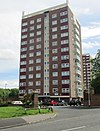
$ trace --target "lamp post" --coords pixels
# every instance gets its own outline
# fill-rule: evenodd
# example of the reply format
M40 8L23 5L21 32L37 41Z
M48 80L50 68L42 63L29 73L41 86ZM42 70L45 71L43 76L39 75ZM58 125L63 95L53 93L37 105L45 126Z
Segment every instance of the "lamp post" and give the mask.
M5 82L5 90L4 93L5 91L4 95L6 101L6 92L7 82Z
M89 108L91 103L90 102L90 86L88 86L88 104Z

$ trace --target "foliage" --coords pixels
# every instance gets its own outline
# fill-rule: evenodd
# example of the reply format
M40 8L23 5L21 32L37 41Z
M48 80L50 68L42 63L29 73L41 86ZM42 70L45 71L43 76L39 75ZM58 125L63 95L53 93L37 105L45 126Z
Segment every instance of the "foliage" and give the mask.
M4 103L10 100L14 100L12 99L17 100L18 98L18 94L19 90L17 88L13 89L5 89L1 88L0 91L0 104Z
M26 107L31 107L35 104L33 103L34 101L34 93L30 94L26 93L24 96L23 102Z
M0 118L6 118L17 117L27 115L34 115L39 114L39 111L37 110L32 109L28 110L30 109L26 110L25 108L18 106L14 107L0 107ZM41 109L41 114L45 114L49 112L48 111L47 109Z
M99 49L94 59L92 59L92 77L91 86L93 87L96 94L100 94L100 51Z

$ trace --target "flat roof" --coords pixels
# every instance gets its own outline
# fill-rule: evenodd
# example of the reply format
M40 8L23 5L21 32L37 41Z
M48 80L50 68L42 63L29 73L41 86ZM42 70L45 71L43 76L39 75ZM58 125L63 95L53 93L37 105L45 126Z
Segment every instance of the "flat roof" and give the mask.
M69 4L66 3L62 4L49 8L39 11L25 15L24 14L23 12L22 19L24 19L37 15L45 13L43 12L51 11L61 8L68 6L68 5Z

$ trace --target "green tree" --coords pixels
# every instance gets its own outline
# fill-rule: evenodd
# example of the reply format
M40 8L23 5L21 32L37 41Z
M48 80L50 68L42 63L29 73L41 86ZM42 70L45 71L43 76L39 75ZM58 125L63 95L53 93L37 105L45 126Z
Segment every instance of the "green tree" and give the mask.
M94 89L94 91L96 94L100 94L100 51L99 49L94 59L92 59L92 78L91 85Z
M16 88L12 88L14 89L10 89L9 98L19 99L18 98L19 90Z

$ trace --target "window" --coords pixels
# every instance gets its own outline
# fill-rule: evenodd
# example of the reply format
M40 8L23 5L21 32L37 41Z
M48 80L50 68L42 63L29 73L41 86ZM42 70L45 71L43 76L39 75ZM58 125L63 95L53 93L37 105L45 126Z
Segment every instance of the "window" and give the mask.
M39 95L41 91L40 89L36 89L36 91Z
M29 67L29 71L33 71L33 67Z
M69 59L69 55L63 55L62 57L61 55L61 60L65 60Z
M26 61L21 61L20 65L26 65Z
M53 64L52 67L53 69L57 69L58 68L58 64Z
M65 48L61 48L61 52L65 52L69 50L69 48L67 47Z
M33 64L35 62L33 60L29 60L29 64Z
M56 18L57 16L57 14L52 14L52 18Z
M26 90L19 90L19 94L22 94L26 93Z
M62 84L69 84L69 80L62 80Z
M37 75L36 73L36 78L41 78L41 74L39 72Z
M21 82L20 85L20 87L25 86L26 86L26 82Z
M61 18L60 23L68 22L67 21L69 20L66 18L62 19Z
M24 22L23 24L22 22L22 26L27 26L28 24L28 22Z
M27 32L27 28L23 29L22 28L22 33Z
M34 89L28 89L28 94L32 94L33 90Z
M21 41L21 45L26 45L27 43L27 41L23 41L22 43Z
M53 88L53 93L58 93L58 88Z
M36 86L40 86L41 85L41 81L36 81Z
M31 26L30 29L30 31L34 30L34 26Z
M68 32L66 33L61 33L61 37L63 37L68 36Z
M22 75L21 74L20 79L26 79L26 75Z
M58 76L58 72L54 72L52 73L53 77Z
M41 48L41 44L37 44L39 45L36 45L36 49L40 49Z
M62 93L69 93L70 92L69 88L62 88Z
M27 51L27 47L23 48L21 48L21 52Z
M34 39L31 39L30 42L30 44L34 43Z
M21 58L26 58L26 54L22 54L24 55L21 55Z
M52 52L53 53L57 53L59 51L57 49L53 49Z
M41 18L39 18L38 17L37 22L41 22Z
M57 34L53 34L55 35L52 35L52 39L56 39L57 38Z
M63 30L68 29L68 25L63 25L65 26L61 26L61 30Z
M68 40L62 40L61 43L61 45L68 44Z
M57 41L53 42L52 41L52 46L57 46Z
M27 37L27 35L22 35L22 39L28 38Z
M54 85L58 85L58 80L53 80L52 83Z
M39 31L38 30L37 35L41 35L41 31Z
M55 28L52 28L52 32L56 32L57 31L57 27L53 27Z
M30 37L33 37L34 35L34 33L30 33Z
M29 49L29 50L33 50L34 48L34 46L30 46Z
M67 15L67 11L63 11L65 12L61 12L60 15L61 16Z
M65 71L60 74L63 76L69 76L69 71Z
M41 55L41 51L37 51L39 52L36 52L36 56L40 56Z
M28 86L33 86L33 82L28 82Z
M41 66L36 66L36 70L41 70Z
M56 25L57 24L57 20L53 21L52 20L52 25Z
M22 68L21 67L20 72L26 72L26 68Z
M33 78L33 74L29 74L29 79L32 79Z
M41 63L41 59L36 59L36 63Z
M69 67L69 63L62 63L61 66L63 68Z
M57 61L58 59L57 55L56 57L55 55L53 58L52 56L52 61Z
M32 20L31 19L30 24L34 24L34 20Z
M41 28L41 24L39 24L38 26L37 24L37 29L40 29Z
M29 57L33 57L34 55L34 53L29 53Z
M41 37L38 37L40 38L37 38L36 42L37 40L37 42L41 42Z

